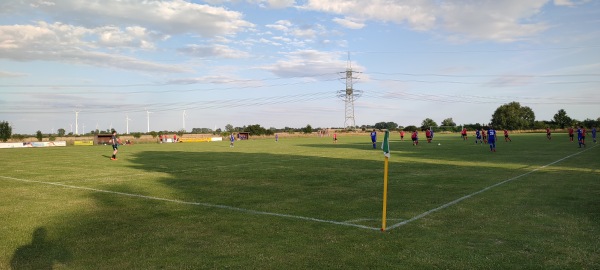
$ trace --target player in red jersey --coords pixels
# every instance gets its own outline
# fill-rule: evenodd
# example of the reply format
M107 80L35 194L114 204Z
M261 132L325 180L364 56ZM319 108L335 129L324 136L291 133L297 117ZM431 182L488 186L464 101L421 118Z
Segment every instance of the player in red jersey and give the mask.
M482 127L481 131L483 139L484 144L487 144L488 143L487 138L487 131Z
M574 142L574 131L573 127L569 127L568 131L569 135L570 142Z
M547 139L550 140L551 140L551 132L548 126L546 129Z
M413 142L413 146L414 144L415 146L418 145L418 131L416 130L412 133L411 138Z
M464 139L462 140L467 140L467 130L468 129L464 128L463 129L461 132L461 137Z
M504 129L504 132L505 142L509 142L508 141L512 142L511 138L509 137L508 130L506 129Z
M431 134L431 130L429 129L427 129L425 133L426 133L426 138L428 143L431 143L432 138Z

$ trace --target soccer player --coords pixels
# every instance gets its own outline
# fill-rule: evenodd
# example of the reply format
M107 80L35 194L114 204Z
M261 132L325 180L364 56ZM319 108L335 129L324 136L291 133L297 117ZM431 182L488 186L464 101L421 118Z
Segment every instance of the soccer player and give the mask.
M573 142L574 140L574 131L573 127L569 127L568 131L569 135L570 142Z
M483 144L482 138L481 136L481 132L483 132L478 129L476 129L475 131L475 135L476 139L475 142L477 145L478 141L482 143Z
M418 131L416 130L412 133L411 138L413 142L413 146L414 144L415 146L418 145Z
M511 138L509 137L508 130L506 129L504 129L504 132L505 142L509 142L508 141L512 142Z
M551 132L548 126L546 129L547 139L550 140L551 140Z
M428 143L431 143L431 138L432 140L431 136L431 132L428 128L425 133L426 135L426 139Z
M402 142L405 134L404 130L401 130L400 133L401 140Z
M487 131L482 127L481 131L483 139L483 143L486 144L488 143L487 138Z
M467 129L465 128L464 127L461 133L461 137L464 139L462 140L467 140Z
M488 138L488 142L490 146L490 151L495 152L496 152L496 146L495 142L496 140L496 131L494 130L492 126L490 126L487 132Z
M111 138L109 142L112 144L113 152L111 159L112 160L117 160L116 155L118 151L119 141L117 138L117 132L113 130L113 132Z
M582 126L578 126L580 127L577 129L578 138L579 146L580 149L582 146L582 144L585 148L585 128L584 130Z
M370 134L371 139L372 143L373 149L376 149L376 146L377 134L374 128L373 130Z
M275 134L275 141L278 142L278 134Z
M230 136L230 147L234 147L234 145L235 137L233 131Z
M595 144L596 142L596 128L594 125L591 132L592 132L593 143Z
M337 143L338 138L337 140L337 134L338 133L334 132L333 137L333 143Z

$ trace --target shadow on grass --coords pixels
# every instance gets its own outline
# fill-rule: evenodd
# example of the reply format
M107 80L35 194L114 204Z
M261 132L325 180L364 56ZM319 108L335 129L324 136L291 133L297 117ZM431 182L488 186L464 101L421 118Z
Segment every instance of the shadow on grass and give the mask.
M65 247L57 243L47 239L47 231L45 227L38 227L33 233L31 243L20 247L14 252L10 265L13 270L36 269L53 269L55 263L59 263L66 264L71 258L71 254Z
M360 218L378 218L381 212L382 162L308 156L229 152L144 151L132 154L127 160L131 165L125 165L143 173L139 176L121 175L117 177L129 180L102 187L117 192L164 198L174 200L169 202L145 198L100 192L90 193L94 206L64 220L63 237L69 239L77 260L73 268L135 269L261 268L315 268L343 260L339 268L385 268L390 259L399 265L406 259L397 257L400 247L406 242L387 235L385 239L372 239L368 234L344 227L272 216L256 215L250 212L242 214L224 209L174 203L174 201L199 202L263 211L342 221ZM490 175L515 174L511 169L491 168L484 173L478 168L439 164L434 167L416 162L392 172L388 218L406 219L499 181L493 178L476 181L459 176L465 174ZM438 219L439 225L427 227L426 234L439 227L446 240L445 226L459 221ZM431 247L439 244L437 240L425 239L426 247L414 254L427 254ZM450 240L441 250L451 250L456 243ZM362 144L353 144L350 148L361 149ZM466 217L481 218L467 212ZM571 207L556 205L567 210ZM527 190L536 191L535 186Z

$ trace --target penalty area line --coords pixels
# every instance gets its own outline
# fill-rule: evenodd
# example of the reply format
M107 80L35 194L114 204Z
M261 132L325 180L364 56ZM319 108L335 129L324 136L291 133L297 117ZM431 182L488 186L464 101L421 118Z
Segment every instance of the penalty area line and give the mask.
M560 162L587 151L597 146L593 146L582 151L572 154L550 163L525 173L484 188L480 190L470 194L464 196L433 209L427 211L407 220L397 223L386 228L386 231L397 228L404 225L422 218L431 214L449 207L474 196L496 187L520 178L528 175Z
M257 215L263 215L308 221L338 225L353 227L372 230L379 230L381 229L352 223L329 220L293 215L262 211L247 209L225 205L195 202L185 201L137 194L114 191L85 187L69 185L60 183L31 180L16 178L14 177L0 176L0 178L16 181L41 184L50 185L67 188L83 190L124 196L151 200L168 202L182 204L186 205L201 206L209 208L215 208Z

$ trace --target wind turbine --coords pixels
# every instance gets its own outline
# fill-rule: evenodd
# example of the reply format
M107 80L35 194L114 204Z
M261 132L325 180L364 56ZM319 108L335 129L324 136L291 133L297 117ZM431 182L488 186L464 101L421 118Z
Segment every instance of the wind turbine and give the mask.
M129 118L127 114L126 116L126 134L129 134L129 121L133 119L131 119Z
M75 118L76 122L75 120L75 135L79 135L78 122L78 115L80 111L76 110L74 110L76 118L75 116Z
M150 113L153 113L151 112L146 109L147 117L147 131L149 134L150 130Z
M185 133L185 120L187 116L186 111L185 109L183 112L182 121L183 119L183 130Z

